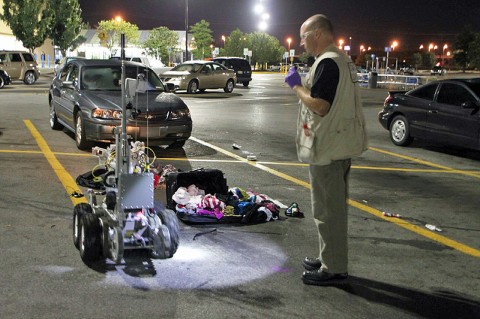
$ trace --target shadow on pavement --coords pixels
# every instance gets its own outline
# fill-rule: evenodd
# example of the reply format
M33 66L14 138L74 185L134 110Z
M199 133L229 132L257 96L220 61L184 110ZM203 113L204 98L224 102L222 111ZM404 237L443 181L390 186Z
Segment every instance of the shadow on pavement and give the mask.
M419 315L425 318L480 318L480 302L458 294L451 291L441 290L437 290L430 293L393 285L364 278L350 276L348 282L344 284L335 286L339 289L343 290L348 293L358 296L372 303L382 304L404 310L404 311Z

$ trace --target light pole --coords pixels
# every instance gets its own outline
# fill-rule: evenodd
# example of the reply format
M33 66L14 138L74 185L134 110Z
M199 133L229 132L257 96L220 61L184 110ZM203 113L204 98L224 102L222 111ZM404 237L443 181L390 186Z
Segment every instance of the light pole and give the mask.
M442 52L442 66L444 66L444 57L445 51L448 47L448 45L446 44L444 44Z
M185 61L189 60L188 59L188 0L185 0L185 37Z
M221 38L224 44L223 47L225 48L226 37L223 35L222 34Z

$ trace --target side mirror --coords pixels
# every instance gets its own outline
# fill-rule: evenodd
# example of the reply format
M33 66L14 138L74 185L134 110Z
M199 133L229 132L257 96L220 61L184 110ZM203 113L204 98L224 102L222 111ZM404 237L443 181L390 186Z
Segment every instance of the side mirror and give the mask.
M479 111L480 107L480 103L478 102L477 102L468 101L461 104L461 107L465 109L472 109L471 115L472 115Z
M473 101L469 101L465 102L461 104L462 108L469 109L474 109L479 107L478 103L472 102Z
M166 85L168 92L174 92L175 90L175 85L172 83L166 83Z
M66 82L62 82L62 88L74 89L76 82L68 81L64 81Z

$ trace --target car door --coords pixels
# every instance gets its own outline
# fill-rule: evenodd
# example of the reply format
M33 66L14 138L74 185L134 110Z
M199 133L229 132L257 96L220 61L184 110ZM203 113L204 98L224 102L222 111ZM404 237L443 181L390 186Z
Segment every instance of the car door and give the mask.
M480 128L480 117L479 112L471 108L467 108L463 107L464 103L476 103L477 99L468 89L461 84L447 82L440 85L435 104L428 117L428 121L432 129L432 137L437 138L439 142L444 142L448 144L466 147L478 147L479 134Z
M405 115L410 125L410 132L412 136L419 137L428 138L429 132L431 129L427 120L428 115L431 111L438 85L437 83L431 83L418 88L403 96L399 95L398 107L401 113Z
M57 116L64 122L69 126L74 127L74 123L73 112L75 107L77 94L76 93L78 83L79 67L75 64L72 63L67 65L62 71L60 78L59 84L59 88L58 103L59 108L57 112Z
M218 64L213 63L212 65L215 81L216 86L217 88L221 88L225 87L227 79L227 76L226 69L222 66Z
M213 70L211 64L208 63L203 65L204 66L200 69L199 80L200 84L200 89L217 88L215 81L214 76Z

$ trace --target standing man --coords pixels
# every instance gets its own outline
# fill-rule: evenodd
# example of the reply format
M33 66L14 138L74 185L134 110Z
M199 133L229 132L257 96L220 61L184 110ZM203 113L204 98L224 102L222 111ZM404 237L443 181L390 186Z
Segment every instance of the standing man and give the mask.
M315 258L306 257L302 263L306 270L302 275L303 283L314 285L328 285L348 278L348 249L347 234L348 226L347 211L348 179L352 157L361 154L367 147L365 124L360 97L355 83L357 79L356 68L351 59L334 45L332 24L326 16L318 14L307 19L300 28L301 45L305 47L306 52L317 58L303 84L297 71L291 68L285 80L298 96L301 105L298 117L296 145L299 160L310 164L309 169L313 216L319 232L319 256Z

